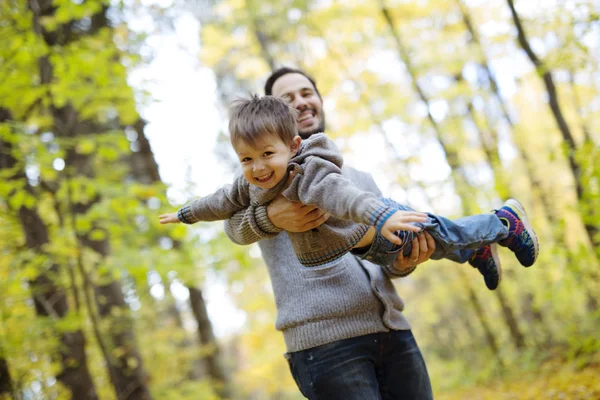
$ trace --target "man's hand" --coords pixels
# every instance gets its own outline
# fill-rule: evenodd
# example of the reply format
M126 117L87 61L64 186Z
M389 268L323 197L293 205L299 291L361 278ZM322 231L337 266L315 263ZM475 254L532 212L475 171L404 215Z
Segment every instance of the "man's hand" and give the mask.
M280 194L267 206L267 215L270 221L277 227L289 232L304 232L317 227L324 223L329 218L329 214L322 211L313 205L307 205L297 202L292 202L286 199Z
M429 233L425 231L412 241L412 247L411 254L406 257L400 252L393 265L395 269L400 271L412 269L419 264L428 260L431 256L435 249L435 242L433 238Z
M180 222L177 216L177 213L170 213L168 214L164 214L159 216L160 223L163 224L176 223L180 223Z
M406 231L411 231L416 233L420 232L422 228L414 225L413 223L426 222L428 218L426 214L414 211L406 211L398 210L386 220L381 229L380 233L389 241L400 246L402 244L402 240L393 233L399 230Z

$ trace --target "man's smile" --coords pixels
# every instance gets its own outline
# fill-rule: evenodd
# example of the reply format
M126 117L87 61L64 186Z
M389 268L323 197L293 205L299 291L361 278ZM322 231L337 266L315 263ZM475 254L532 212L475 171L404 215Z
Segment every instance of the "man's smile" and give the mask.
M312 120L315 116L315 111L311 109L309 109L304 111L298 116L297 121L298 124L303 125L310 123L312 123Z

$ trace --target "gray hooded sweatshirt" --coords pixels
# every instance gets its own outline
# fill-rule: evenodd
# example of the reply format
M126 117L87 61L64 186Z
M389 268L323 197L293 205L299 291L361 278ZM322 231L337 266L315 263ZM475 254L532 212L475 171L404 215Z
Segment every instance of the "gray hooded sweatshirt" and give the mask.
M235 213L251 206L266 205L280 192L288 200L316 206L332 215L325 224L308 232L296 233L288 233L293 249L300 263L308 267L322 266L336 261L353 248L365 234L372 224L379 231L384 223L396 210L384 204L376 194L359 189L354 182L342 173L343 158L334 143L327 138L325 134L320 133L302 141L299 151L288 163L288 172L295 171L293 178L286 188L287 176L272 189L264 189L251 184L241 175L237 176L232 185L225 186L212 194L195 200L178 211L179 220L189 224L199 221L211 221L228 219Z
M282 331L288 352L294 352L337 341L373 333L394 330L407 330L411 328L403 313L404 303L397 294L391 278L406 276L416 268L400 271L390 266L382 267L359 259L349 253L325 266L308 268L300 264L293 250L289 234L273 225L268 218L265 205L251 205L225 222L225 231L233 242L244 245L258 242L271 280L277 311L276 329ZM361 189L380 196L380 192L370 175L344 166L343 174Z

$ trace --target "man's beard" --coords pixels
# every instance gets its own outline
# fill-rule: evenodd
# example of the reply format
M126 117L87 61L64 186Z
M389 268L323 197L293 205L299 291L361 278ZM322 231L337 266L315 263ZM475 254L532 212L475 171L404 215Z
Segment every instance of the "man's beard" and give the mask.
M300 132L299 130L299 135L302 139L306 139L310 137L312 135L317 133L321 133L325 131L325 117L324 114L320 120L319 125L314 129L306 131Z

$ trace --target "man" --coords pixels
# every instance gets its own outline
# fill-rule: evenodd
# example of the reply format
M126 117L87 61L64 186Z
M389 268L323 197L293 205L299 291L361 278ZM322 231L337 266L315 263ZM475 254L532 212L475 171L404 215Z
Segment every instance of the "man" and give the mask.
M251 207L234 215L225 225L226 231L231 240L242 245L258 241L270 276L278 312L276 328L283 333L288 352L286 356L293 376L301 391L307 398L332 400L409 399L427 400L433 398L429 378L423 358L402 312L404 306L390 279L405 276L414 270L418 264L429 259L435 247L433 238L425 233L413 241L412 254L408 257L399 255L394 265L384 268L358 259L349 253L338 262L324 267L306 268L296 260L287 232L304 232L317 229L329 216L313 206L290 202L280 195L268 205ZM322 99L314 80L300 70L281 68L271 75L265 85L265 94L285 98L299 111L297 122L300 136L306 138L315 133L325 131L325 118ZM362 189L381 194L370 175L344 166L344 174Z

